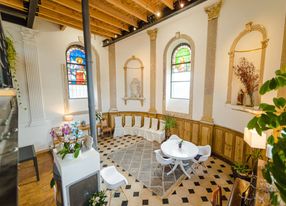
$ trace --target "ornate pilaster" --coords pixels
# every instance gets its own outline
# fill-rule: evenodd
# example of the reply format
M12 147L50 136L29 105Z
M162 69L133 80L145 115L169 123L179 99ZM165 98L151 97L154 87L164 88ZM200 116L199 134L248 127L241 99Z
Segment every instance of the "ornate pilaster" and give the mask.
M150 105L149 112L154 113L156 113L156 45L157 33L158 31L156 27L155 29L149 30L147 30L147 34L149 35L150 39Z
M281 62L280 66L282 71L286 72L286 17L285 15L284 29L284 33L283 40L282 49ZM285 88L280 88L278 91L277 96L280 97L286 97L286 88L284 87Z
M21 30L22 37L23 39L24 55L26 70L26 74L28 89L29 102L30 122L30 126L34 126L42 124L45 119L44 105L43 101L42 88L40 71L39 69L38 54L36 38L38 32L34 30L25 28L23 27Z
M113 44L108 47L109 63L109 75L110 99L110 107L109 111L117 111L117 99L116 82L116 72L115 55L115 45Z
M205 12L206 12L208 16L208 20L210 21L211 20L217 19L219 16L222 5L222 1L220 1L216 3L207 7L205 7Z
M205 12L207 13L208 17L208 23L207 44L206 62L205 77L204 98L203 116L201 120L206 122L213 123L213 119L212 115L213 111L213 101L214 89L215 67L216 50L217 32L217 24L220 11L222 5L222 1L218 2L205 8Z

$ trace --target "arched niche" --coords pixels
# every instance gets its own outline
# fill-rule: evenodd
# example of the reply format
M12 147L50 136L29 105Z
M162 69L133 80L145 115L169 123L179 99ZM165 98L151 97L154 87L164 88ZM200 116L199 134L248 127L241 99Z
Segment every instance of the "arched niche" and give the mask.
M174 37L169 40L165 47L163 55L163 91L162 110L163 114L168 115L190 119L192 118L192 114L193 92L194 76L195 54L195 46L194 42L191 37L185 34L181 34L180 32L176 32ZM190 90L189 99L187 100L171 100L169 96L170 85L171 62L172 53L177 46L182 43L184 43L188 44L191 50L191 78L189 92ZM180 109L175 109L177 108L171 109L172 105L180 105ZM182 110L186 110L183 113Z
M143 93L143 72L144 66L142 61L138 58L134 56L133 56L126 60L126 61L124 65L124 84L125 94L123 98L123 99L126 105L129 100L135 100L140 101L142 107L143 105L144 98Z
M260 105L261 98L258 91L263 81L264 70L266 49L268 40L266 28L259 24L253 24L253 22L248 22L245 26L244 30L236 37L231 46L229 53L229 73L228 82L227 99L226 103L235 105L250 106L254 107ZM235 73L236 73L238 67L245 68L247 64L249 68L253 68L254 74L257 75L257 80L255 81L256 89L253 94L253 106L251 104L250 98L246 91L247 91L246 87L242 84L239 78ZM241 89L245 91L242 92L241 93ZM241 95L244 92L246 94Z

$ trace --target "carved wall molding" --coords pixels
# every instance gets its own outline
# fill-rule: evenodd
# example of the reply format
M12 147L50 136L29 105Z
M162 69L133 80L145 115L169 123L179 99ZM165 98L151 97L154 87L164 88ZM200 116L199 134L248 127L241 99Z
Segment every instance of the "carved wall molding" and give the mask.
M38 56L37 43L36 38L39 32L34 30L22 27L21 29L21 33L23 40L24 57L25 61L26 75L28 87L29 110L30 114L30 119L29 126L35 126L43 124L43 121L45 121L45 116L43 96L40 70L39 67Z
M115 44L113 44L108 46L108 51L109 69L109 88L110 102L110 106L109 111L117 111L117 95L116 78L116 64L115 59L116 61L115 52Z
M191 37L185 34L181 34L180 32L176 32L174 37L168 41L168 42L164 50L163 57L163 90L162 109L162 113L166 115L174 115L179 116L183 118L191 119L192 117L193 94L194 71L195 59L195 46L194 42ZM171 62L167 62L168 56L167 56L169 51L172 44L180 39L185 41L190 45L191 51L191 78L190 90L189 107L189 112L188 114L170 111L166 111L166 93L167 83L166 81L168 73L169 64L171 64Z
M217 19L219 16L220 12L223 2L221 1L218 2L213 4L207 7L205 7L205 11L208 15L208 19L209 21L212 20Z
M259 83L259 87L262 85L263 81L264 70L265 62L266 49L269 41L267 31L265 27L259 24L253 24L253 22L248 22L245 26L244 30L240 32L233 42L230 48L229 55L229 71L228 82L227 99L226 104L231 104L232 92L233 69L234 64L235 54L236 52L246 52L244 51L236 51L236 47L239 41L248 34L252 32L257 32L261 33L262 38L261 43L261 48L256 48L248 50L246 51L248 52L252 51L261 50L260 64ZM259 96L258 100L260 104L261 99L261 96Z
M126 60L126 61L124 65L124 89L125 93L123 99L126 105L129 100L136 100L140 101L141 105L142 106L143 106L144 98L143 94L144 89L143 84L143 72L144 66L142 61L138 58L134 56L133 56ZM140 69L140 82L138 82L140 85L139 84L140 88L139 94L135 96L129 95L128 94L128 69ZM129 67L129 63L133 61L137 61L140 65L141 66L137 68L133 68Z
M158 29L156 27L155 29L149 30L147 32L150 38L150 105L149 112L157 113L156 112L156 54L157 56L156 47L156 42Z

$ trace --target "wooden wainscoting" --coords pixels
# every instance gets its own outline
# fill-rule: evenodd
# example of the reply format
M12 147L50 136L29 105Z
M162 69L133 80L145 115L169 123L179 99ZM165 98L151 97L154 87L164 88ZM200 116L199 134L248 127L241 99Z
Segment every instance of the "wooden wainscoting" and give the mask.
M209 144L212 148L212 152L216 155L224 159L230 163L238 162L240 163L244 162L252 150L243 140L243 133L230 129L221 126L210 124L203 122L192 120L179 117L174 117L176 120L177 127L171 130L172 134L176 134L185 140L190 141L197 145L205 145ZM105 113L103 117L108 118L109 125L114 129L114 116L122 116L124 125L124 116L142 116L142 124L143 126L144 117L152 117L164 120L166 115L161 114L157 114L145 112L138 112L123 111L119 112L113 112ZM133 118L133 124L135 119Z

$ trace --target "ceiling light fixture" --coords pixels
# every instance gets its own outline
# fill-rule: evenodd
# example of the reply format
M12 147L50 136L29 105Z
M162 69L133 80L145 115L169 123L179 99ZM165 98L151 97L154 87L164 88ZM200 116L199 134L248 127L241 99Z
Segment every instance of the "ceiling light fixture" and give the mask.
M161 12L159 10L156 14L157 17L160 17L161 16Z
M116 33L114 37L117 38L118 36L117 37Z
M133 29L135 32L136 28L136 27L134 27Z
M181 2L180 5L181 9L182 8L184 7L184 3Z

